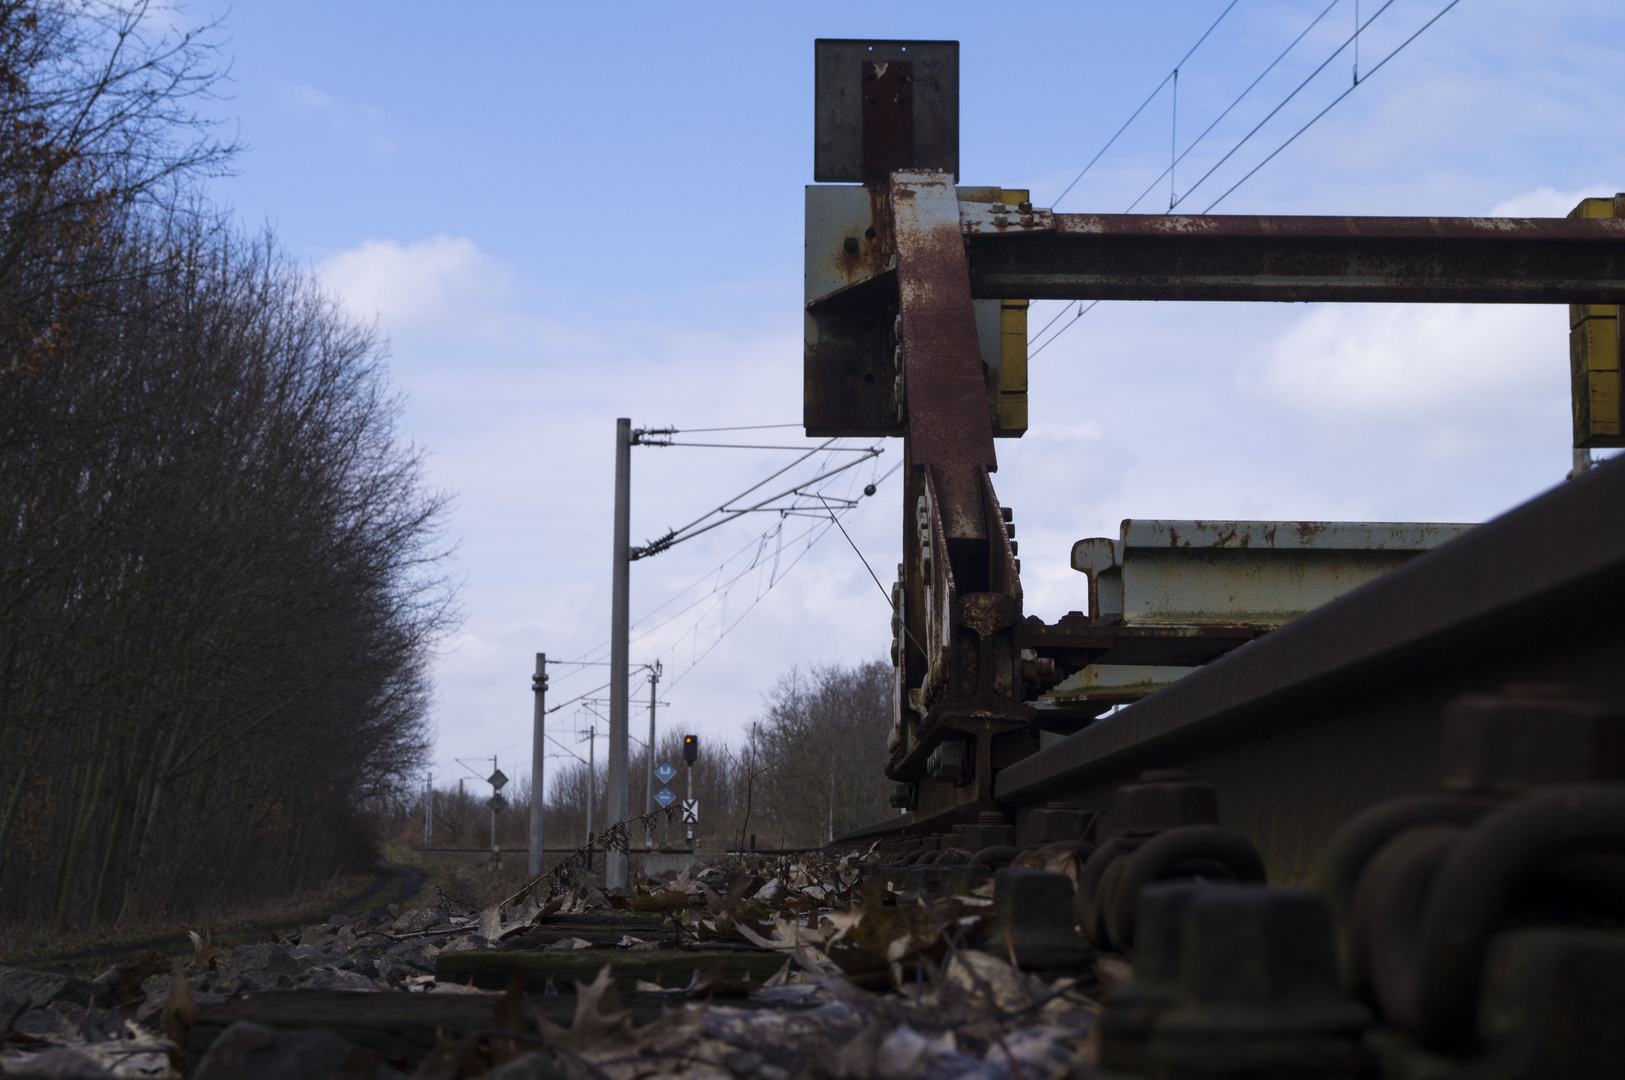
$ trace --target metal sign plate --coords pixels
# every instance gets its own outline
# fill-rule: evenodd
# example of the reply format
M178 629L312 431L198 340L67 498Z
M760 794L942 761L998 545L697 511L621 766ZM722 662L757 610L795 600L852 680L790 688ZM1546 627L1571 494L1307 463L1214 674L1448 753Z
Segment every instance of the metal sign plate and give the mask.
M668 783L676 774L674 767L667 762L662 762L656 768L654 774L659 781L663 784Z
M684 799L682 813L684 824L698 824L698 799Z
M654 796L655 801L663 808L668 806L677 798L667 787L662 787Z
M504 797L499 794L495 794L487 801L486 805L495 813L501 813L508 805Z
M498 769L488 778L488 782L492 785L494 789L499 790L508 783L508 778Z
M869 173L900 168L947 170L957 180L959 168L958 95L959 42L858 39L817 39L815 43L815 180L822 183L863 182Z

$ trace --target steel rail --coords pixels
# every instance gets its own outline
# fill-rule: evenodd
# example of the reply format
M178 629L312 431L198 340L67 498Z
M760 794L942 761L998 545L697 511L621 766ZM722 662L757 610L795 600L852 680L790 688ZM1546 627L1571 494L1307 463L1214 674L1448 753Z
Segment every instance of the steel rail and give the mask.
M1114 790L1148 768L1182 768L1218 789L1221 823L1249 837L1264 856L1272 883L1304 881L1325 841L1342 822L1377 799L1436 790L1437 750L1445 705L1462 692L1496 692L1509 683L1562 683L1604 702L1625 703L1625 629L1616 614L1625 604L1625 459L1603 464L1284 626L1066 738L999 771L994 797L1017 810L1019 829L1029 810L1057 798L1109 815Z
M967 237L972 294L981 299L1289 301L1524 303L1625 303L1625 219L1441 218L1054 214L1054 228L1002 235L979 231Z

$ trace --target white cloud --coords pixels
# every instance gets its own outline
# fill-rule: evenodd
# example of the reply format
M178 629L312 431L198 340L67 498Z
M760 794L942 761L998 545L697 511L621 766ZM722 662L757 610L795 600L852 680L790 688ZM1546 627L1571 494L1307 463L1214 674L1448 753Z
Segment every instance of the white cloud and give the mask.
M329 94L316 87L303 84L295 84L289 88L295 103L308 108L318 108L330 110L336 109L336 102Z
M441 236L405 245L392 240L370 241L326 259L317 270L322 279L358 317L368 319L377 316L387 333L402 328L456 331L477 320L479 310L501 302L510 292L509 272L482 253L470 239Z
M1513 403L1522 390L1550 381L1551 369L1567 370L1567 338L1563 310L1547 306L1385 305L1324 305L1306 313L1269 348L1260 382L1267 396L1317 418L1365 421L1430 415L1457 419L1481 413L1488 405Z
M1486 417L1524 411L1534 397L1550 395L1566 382L1567 344L1565 309L1559 305L1327 305L1315 306L1299 317L1240 379L1257 393L1315 420L1344 426L1428 420L1422 441L1427 457L1451 457L1477 442L1463 428L1480 425ZM1570 191L1542 187L1507 199L1490 208L1490 216L1549 217L1566 215L1582 198L1609 192L1605 184Z
M340 99L319 87L301 83L285 85L285 91L294 104L302 109L319 111L327 116L333 127L350 135L358 135L369 148L384 154L394 153L396 143L387 130L389 118L385 111L371 104L354 105Z

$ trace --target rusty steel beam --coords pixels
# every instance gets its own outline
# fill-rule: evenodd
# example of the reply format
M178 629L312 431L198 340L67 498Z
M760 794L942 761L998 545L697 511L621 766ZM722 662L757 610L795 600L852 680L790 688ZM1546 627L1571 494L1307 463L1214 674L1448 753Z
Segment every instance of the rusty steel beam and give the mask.
M1004 235L967 235L972 294L980 299L1287 301L1625 304L1625 219L1318 217L1055 214L1053 230Z
M892 177L890 194L893 216L902 335L903 383L911 464L934 469L942 516L950 538L985 538L979 469L995 470L998 466L987 416L986 388L960 230L957 194L947 174L898 172Z

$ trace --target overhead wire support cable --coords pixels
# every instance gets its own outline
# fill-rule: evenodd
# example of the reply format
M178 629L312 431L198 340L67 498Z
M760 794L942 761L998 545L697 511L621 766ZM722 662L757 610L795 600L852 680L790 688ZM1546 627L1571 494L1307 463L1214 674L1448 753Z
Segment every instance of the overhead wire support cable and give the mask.
M1344 91L1252 169L1207 207L1204 213L1209 212L1232 193L1237 188L1293 142L1309 128L1358 87L1361 83L1356 83ZM1367 81L1391 59L1458 4L1461 0L1451 0L1447 5L1367 72L1363 81Z
M1096 307L1102 301L1094 299L1086 307L1080 302L1079 307L1072 320L1064 324L1051 337L1029 353L1029 360L1034 357L1055 340L1067 329L1080 318Z
M663 447L687 447L800 451L806 450L806 446L737 444L727 444L672 442L643 443L643 445ZM829 452L864 452L863 448L828 447ZM820 450L826 449L820 446Z
M1171 115L1170 154L1170 165L1168 169L1168 173L1170 188L1169 211L1171 212L1176 202L1175 193L1175 178L1174 171L1177 164L1177 120L1178 82L1179 68L1175 67L1173 74L1172 106Z
M903 621L894 598L885 589L865 557L834 514L826 505L830 519L839 529L874 581L895 617L899 619L901 629L922 653L926 652L925 648L921 645Z
M603 690L610 688L611 683L605 683L581 694L576 697L552 706L546 710L547 714L551 714L568 705L587 699L591 695Z
M864 451L864 456L771 496L752 506L738 509L729 509L738 497L730 500L680 529L671 530L664 536L640 548L634 548L631 557L635 560L658 554L684 541L694 538L744 514L761 511L775 500L800 491L814 484L848 470L884 452L882 448L872 447ZM702 526L702 522L715 515L724 515L718 520ZM758 483L751 490L762 486Z
M671 429L671 434L682 434L705 433L728 431L780 429L804 427L801 422L793 423L757 425L746 425L704 428Z
M1057 206L1060 202L1092 168L1175 75L1179 67L1183 66L1200 46L1236 5L1239 0L1231 0L1231 2L1175 66L1173 71L1163 79L1145 100L1080 172L1052 202L1051 206Z
M1239 141L1194 184L1187 190L1181 201L1187 198L1210 177L1216 171L1247 143L1251 138L1289 103L1312 81L1346 49L1357 37L1360 29L1367 27L1385 12L1396 0L1386 0L1386 2L1364 23L1362 27L1356 29L1355 33L1350 35L1335 51L1312 72L1290 93ZM1435 15L1435 19L1430 21L1427 25L1431 25L1439 17ZM1341 96L1346 96L1348 90L1336 100L1341 100ZM1276 151L1278 153L1280 149L1284 149L1285 144ZM1243 181L1238 181L1236 187ZM1355 89L1352 86L1350 90ZM1422 29L1426 29L1425 25Z
M816 454L830 447L839 440L831 437L817 447L809 449L801 457L770 474L759 482L723 504L715 510L701 516L680 529L670 531L674 534L679 533L705 520L712 515L724 509L730 504L758 489L779 476L789 471Z
M1260 82L1283 61L1303 39L1342 0L1332 0L1255 79L1178 155L1173 164L1181 162L1235 109ZM1169 170L1153 179L1147 187L1123 212L1130 213L1172 170L1172 164ZM1036 337L1042 336L1042 329Z
M1369 80L1372 75L1437 21L1445 14L1460 2L1460 0L1452 0L1448 4L1386 56L1374 67L1367 71L1366 76L1344 91L1260 162L1221 195L1206 207L1203 213L1209 213L1221 202L1231 194L1290 144L1362 83ZM1261 127L1283 107L1310 81L1339 55L1352 42L1357 43L1358 34L1367 27L1392 4L1394 0L1387 0L1377 12L1363 22L1357 25L1355 33L1341 45L1329 57L1284 100L1258 125L1221 159L1220 164L1227 159ZM1082 316L1097 306L1102 301L1096 300L1089 303L1086 307L1080 302L1078 311L1074 314L1073 318L1064 324L1058 329L1046 340L1030 351L1029 359L1035 356L1050 344ZM1293 43L1293 46L1289 46L1287 52L1317 23L1325 16L1339 0L1333 0L1332 4L1327 7ZM1065 308L1054 317L1031 339L1035 341L1066 312ZM1206 175L1182 195L1179 201L1184 201L1219 165L1215 165ZM1161 179L1159 175L1135 201L1135 205L1148 194ZM1285 51L1259 77L1259 80L1285 56ZM1240 101L1240 96L1232 103L1231 108ZM1249 86L1248 91L1244 91L1242 97L1253 87ZM1195 146L1194 141L1186 152ZM1206 135L1206 130L1197 141ZM1253 85L1257 85L1257 79ZM1223 119L1223 115L1218 119Z
M674 686L700 663L799 562L828 530L831 521L810 502L803 510L794 506L771 506L772 500L764 500L763 509L781 514L780 523L744 545L711 570L642 616L636 625L641 630L630 640L634 643L646 639L698 607L711 603L712 609L701 613L699 621L658 655L664 656L673 652L679 643L697 634L700 624L711 617L719 600L724 602L731 591L753 571L764 569L769 563L763 559L764 544L777 538L772 546L772 571L764 588L744 610L729 621L723 609L724 626L703 653L697 653L693 662L671 680L668 686ZM857 459L798 485L775 497L799 492L823 498L822 492L805 492L806 488L819 483L866 461L875 461L883 450L877 445ZM741 498L824 449L831 449L835 439L830 439L820 447L814 447L800 458L769 475L717 509L726 510ZM782 518L791 516L812 518L807 528L792 539L786 540L782 533ZM754 547L757 553L743 569L724 578L725 568ZM901 469L903 463L899 462L875 477L865 488L865 496ZM860 499L831 497L838 512L854 509ZM799 548L787 565L779 566L779 552L786 544ZM708 592L683 602L684 598L713 577L717 580ZM586 652L578 663L596 665L603 662L588 659L607 646L600 644ZM560 703L559 707L586 700L605 687L597 687L573 699ZM650 619L681 601L682 606L650 625ZM703 515L692 524L702 523L709 515ZM737 512L722 520L734 520ZM586 669L579 667L572 674Z

